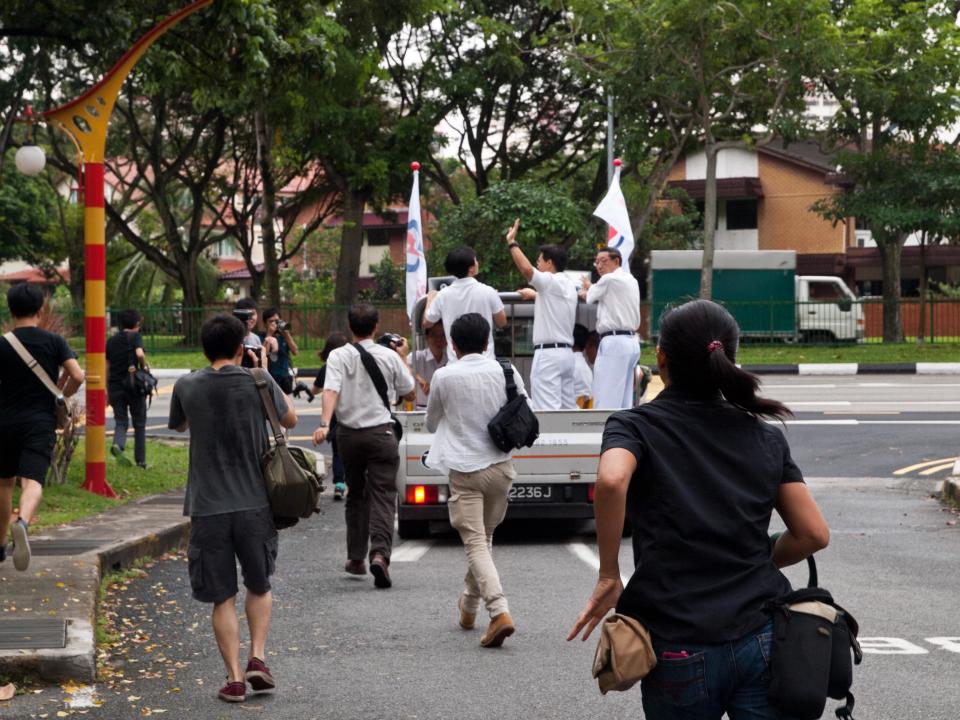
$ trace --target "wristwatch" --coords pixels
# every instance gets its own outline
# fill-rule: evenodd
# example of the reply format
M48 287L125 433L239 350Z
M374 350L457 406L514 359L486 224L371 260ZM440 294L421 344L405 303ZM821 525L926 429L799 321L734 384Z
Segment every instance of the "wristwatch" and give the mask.
M512 242L508 244L508 248L511 249L516 248L520 248L521 246L516 242Z
M328 427L328 423L322 420L320 420L318 424L320 428L326 428Z

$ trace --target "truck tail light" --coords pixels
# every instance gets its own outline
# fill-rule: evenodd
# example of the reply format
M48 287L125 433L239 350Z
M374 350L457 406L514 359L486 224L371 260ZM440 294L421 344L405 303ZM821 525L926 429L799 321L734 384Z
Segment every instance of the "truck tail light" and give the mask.
M440 490L438 485L409 485L406 490L406 503L415 505L436 504L440 503Z
M588 498L588 502L593 503L595 494L595 483L589 483L587 490Z

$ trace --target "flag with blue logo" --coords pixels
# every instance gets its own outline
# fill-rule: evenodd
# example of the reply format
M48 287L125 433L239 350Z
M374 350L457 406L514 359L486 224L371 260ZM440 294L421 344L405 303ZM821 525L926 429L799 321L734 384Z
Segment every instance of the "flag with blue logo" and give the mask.
M419 163L413 163L413 184L408 209L408 216L406 242L406 310L411 322L413 322L413 312L416 301L427 293L427 271L422 234L419 189Z
M596 209L593 214L606 222L609 225L607 247L617 248L623 256L623 267L628 267L630 258L635 244L627 208L620 184L621 166L615 162L614 176L607 193Z

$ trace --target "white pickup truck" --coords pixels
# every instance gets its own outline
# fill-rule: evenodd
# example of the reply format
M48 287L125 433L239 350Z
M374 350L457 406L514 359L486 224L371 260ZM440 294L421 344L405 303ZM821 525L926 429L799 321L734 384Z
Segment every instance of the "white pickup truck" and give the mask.
M507 518L546 518L589 519L593 517L592 501L603 428L611 410L536 411L540 426L540 435L533 447L517 450L512 457L518 474L511 492ZM446 503L448 495L447 477L423 464L433 437L426 429L424 411L396 413L405 428L400 446L401 463L397 477L398 499L398 532L401 538L422 537L429 533L431 521L448 521ZM532 360L532 331L533 303L521 299L517 293L501 293L509 321L507 326L495 333L496 356L510 359L521 374L529 393L529 371ZM420 326L426 299L421 299L415 309L414 316L416 329L412 351L424 348L424 339ZM592 330L595 326L596 306L580 303L576 320Z

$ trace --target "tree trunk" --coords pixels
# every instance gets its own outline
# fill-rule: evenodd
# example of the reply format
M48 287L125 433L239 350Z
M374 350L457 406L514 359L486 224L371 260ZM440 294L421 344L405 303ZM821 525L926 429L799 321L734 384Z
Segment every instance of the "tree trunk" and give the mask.
M901 259L903 238L899 235L892 235L884 237L875 235L882 262L883 302L883 342L898 343L903 341L903 333L900 308Z
M927 284L926 249L926 241L927 235L925 231L921 233L920 244L919 283L919 294L918 325L916 333L916 340L917 344L923 344L925 341L925 332L927 308Z
M361 252L363 241L363 229L362 225L366 198L363 194L346 190L343 199L343 220L341 246L337 270L335 294L335 303L337 307L336 326L343 331L348 330L346 319L348 306L355 301L357 295Z
M281 298L279 282L279 268L276 237L274 225L276 202L276 193L271 154L271 140L264 110L259 102L255 112L257 160L262 189L261 226L261 238L264 256L264 286L268 304L276 307L280 306Z
M710 299L712 296L712 276L714 264L715 238L717 219L717 185L716 181L717 153L713 139L708 135L705 145L706 165L705 193L704 198L704 218L703 251L699 298Z
M196 270L196 259L191 263L186 263L180 274L180 283L183 293L182 329L184 346L193 347L200 345L200 329L203 323L203 299L201 295L199 280Z

